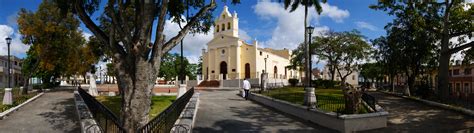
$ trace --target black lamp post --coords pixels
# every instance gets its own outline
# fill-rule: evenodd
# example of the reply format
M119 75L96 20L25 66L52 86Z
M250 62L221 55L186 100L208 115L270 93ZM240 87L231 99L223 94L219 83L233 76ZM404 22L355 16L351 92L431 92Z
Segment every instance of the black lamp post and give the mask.
M265 64L264 73L267 73L267 69L266 71L267 65L266 66L268 56L268 54L266 58L264 58Z
M308 87L309 87L313 86L311 85L312 75L312 61L311 56L312 58L312 52L310 52L311 36L314 30L314 27L313 26L309 26L305 28L307 29L306 30L309 35L309 39L306 49L307 47L307 52L308 52L307 56L308 66L308 71L306 71L310 74L307 74L308 78L307 83Z
M11 73L10 68L11 70L10 55L10 48L11 40L13 40L9 37L6 38L6 39L8 50L8 58L7 56L8 60L8 67L7 65L8 69L8 88L11 88Z

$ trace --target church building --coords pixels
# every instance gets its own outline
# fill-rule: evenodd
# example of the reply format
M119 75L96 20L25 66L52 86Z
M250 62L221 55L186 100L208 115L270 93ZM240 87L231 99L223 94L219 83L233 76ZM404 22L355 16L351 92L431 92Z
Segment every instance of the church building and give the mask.
M268 48L259 48L257 40L255 40L250 44L239 37L238 17L236 11L232 14L228 11L228 7L225 5L223 11L215 21L213 39L207 43L207 49L202 49L202 57L203 61L202 68L202 73L204 80L228 80L249 78L254 79L260 78L260 75L265 71L267 71L269 79L277 79L300 78L301 73L297 73L297 71L285 68L290 64L291 53L289 49L283 48L279 50Z

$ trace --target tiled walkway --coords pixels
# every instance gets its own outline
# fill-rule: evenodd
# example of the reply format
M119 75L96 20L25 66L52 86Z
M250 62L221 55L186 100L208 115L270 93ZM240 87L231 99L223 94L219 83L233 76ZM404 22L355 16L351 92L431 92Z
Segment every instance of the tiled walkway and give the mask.
M283 133L294 132L300 133L309 132L336 132L334 131L314 124L302 122L287 115L284 115L271 109L248 100L248 101L237 95L238 91L236 90L199 90L201 94L200 97L200 103L193 131L198 133L221 132L279 132Z
M72 90L62 90L64 91L46 92L44 95L20 108L18 111L14 112L9 116L0 121L0 133L51 133L80 132L80 126L78 122L78 118L76 114L74 103L73 94Z
M386 110L389 112L388 123L388 127L386 128L368 131L365 132L371 132L375 133L384 132L384 133L391 132L397 133L402 132L412 132L435 133L444 133L460 131L463 132L468 132L470 127L470 132L474 132L474 118L460 113L431 106L414 101L378 92L371 92L370 94L374 96L378 100L378 104L382 106Z

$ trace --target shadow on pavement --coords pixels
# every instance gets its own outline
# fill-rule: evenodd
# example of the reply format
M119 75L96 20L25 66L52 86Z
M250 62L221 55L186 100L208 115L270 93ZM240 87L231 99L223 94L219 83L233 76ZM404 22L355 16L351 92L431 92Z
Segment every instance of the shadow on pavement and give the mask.
M389 112L389 115L386 128L371 130L366 132L431 132L435 132L433 133L441 132L445 133L459 131L464 132L468 132L471 127L470 132L474 132L473 128L474 126L474 117L461 114L461 113L443 109L436 107L427 105L414 101L409 100L402 98L389 95L378 92L372 92L371 94L378 100L378 104L382 106L385 110Z
M50 124L53 129L61 131L70 133L71 132L80 132L80 128L78 120L78 116L77 116L74 104L74 100L72 97L65 100L55 102L53 105L52 111L39 114L41 116ZM59 91L61 90L56 90Z

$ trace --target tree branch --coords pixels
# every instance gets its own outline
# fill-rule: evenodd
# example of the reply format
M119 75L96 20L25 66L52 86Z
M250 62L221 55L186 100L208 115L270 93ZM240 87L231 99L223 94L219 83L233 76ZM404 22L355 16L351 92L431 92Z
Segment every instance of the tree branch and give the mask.
M190 20L178 34L163 45L163 48L162 53L166 53L170 50L175 46L177 45L178 41L182 40L189 31L194 24L197 23L199 18L203 15L209 10L213 9L216 5L215 0L211 0L210 4L200 9L200 11L194 16L190 19Z
M90 18L86 13L84 8L83 5L83 1L81 0L76 0L75 6L74 7L77 12L77 14L81 20L85 25L88 29L90 29L99 40L103 41L104 44L107 44L109 41L109 39L105 32L101 30Z
M109 36L94 23L90 18L91 17L87 15L83 6L83 1L81 0L76 0L75 6L74 7L77 12L77 14L81 20L86 26L89 30L91 30L98 39L102 41L102 42L100 45L108 46L114 53L117 53L121 55L125 55L126 53L121 46L115 43L112 45L108 45L106 44L110 44L110 40Z
M472 35L473 31L463 31L465 32L460 32L451 34L450 33L449 38L455 37L468 34L471 33Z
M474 41L472 41L470 42L457 47L449 49L447 52L441 54L453 54L459 51L463 50L467 48L473 47L474 45Z
M168 2L168 0L164 0L161 2L163 2L161 6L160 5L160 10L159 15L157 27L155 35L155 40L152 49L152 55L150 60L152 63L154 59L158 57L159 53L162 51L157 49L159 48L157 47L161 47L162 49L162 46L158 46L158 45L162 45L164 41L164 37L163 32L165 24L166 18L165 18L167 10Z

